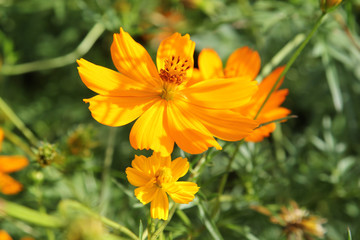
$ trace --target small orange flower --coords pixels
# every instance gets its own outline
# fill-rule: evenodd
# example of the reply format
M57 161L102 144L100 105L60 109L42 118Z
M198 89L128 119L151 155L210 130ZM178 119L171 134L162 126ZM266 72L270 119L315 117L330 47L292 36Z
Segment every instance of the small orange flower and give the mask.
M224 70L221 59L214 50L208 49L202 50L199 56L199 70L194 71L194 81L199 82L210 79L223 77L228 78L241 77L245 76L253 80L255 79L260 69L261 61L258 53L247 47L242 47L233 52L230 56ZM252 97L249 103L243 106L232 109L250 118L254 118L257 112L283 70L283 66L274 71L261 82L257 91ZM289 110L280 106L288 93L288 89L277 90L283 80L282 79L262 110L257 119L260 124L272 121L286 117L290 112ZM245 141L254 142L262 141L264 137L268 137L270 133L274 131L276 127L276 123L270 123L254 130L250 135L245 138ZM233 91L241 94L244 90L242 89L237 89Z
M189 168L189 164L186 158L179 157L172 161L170 156L166 157L162 157L158 154L154 154L148 158L144 156L135 156L135 158L132 162L132 167L128 167L126 170L127 177L130 183L138 188L135 189L135 196L144 204L151 202L151 218L157 218L166 220L168 216L169 205L166 193L177 203L187 204L193 200L199 189L196 183L183 181L178 181L178 179L186 174Z
M110 126L121 126L136 120L130 133L130 143L134 149L152 149L156 152L160 152L162 156L169 156L173 150L174 142L184 151L193 154L199 154L211 147L222 149L213 136L229 141L237 141L245 137L257 126L257 122L231 110L246 105L257 89L256 84L248 76L229 78L220 80L216 79L197 83L191 80L193 69L193 56L195 45L188 35L182 36L176 33L162 41L157 51L156 67L147 51L138 43L134 41L128 33L120 29L120 34L114 34L114 40L111 49L113 62L120 73L93 64L83 59L78 60L80 77L86 86L99 94L92 98L83 100L91 104L89 108L93 116L98 122ZM234 89L242 89L235 92Z
M9 173L14 172L22 169L26 166L28 165L28 160L23 156L0 156L0 191L1 193L10 195L15 194L21 191L22 189L22 184L17 181L11 177L6 173ZM0 146L2 142L2 139L0 139ZM3 131L0 127L0 132L4 132Z

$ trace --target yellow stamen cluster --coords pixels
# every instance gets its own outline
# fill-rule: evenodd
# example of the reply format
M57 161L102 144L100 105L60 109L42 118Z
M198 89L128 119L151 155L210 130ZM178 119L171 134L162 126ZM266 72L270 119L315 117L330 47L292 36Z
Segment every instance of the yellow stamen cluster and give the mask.
M167 183L171 181L172 177L172 173L171 169L167 167L164 167L160 169L159 170L155 176L156 176L156 185L161 188L163 183Z
M186 71L190 68L190 64L188 60L189 59L183 59L179 57L181 56L174 57L176 56L172 56L171 59L165 59L164 62L165 60L164 68L160 70L160 76L163 81L169 83L175 83L173 84L179 85L185 81L186 79Z
M164 66L160 71L159 75L163 81L163 89L160 97L166 100L172 100L176 91L177 86L185 82L186 78L186 71L191 68L190 67L190 63L188 59L179 57L181 56L172 56L171 58L167 59L164 60Z

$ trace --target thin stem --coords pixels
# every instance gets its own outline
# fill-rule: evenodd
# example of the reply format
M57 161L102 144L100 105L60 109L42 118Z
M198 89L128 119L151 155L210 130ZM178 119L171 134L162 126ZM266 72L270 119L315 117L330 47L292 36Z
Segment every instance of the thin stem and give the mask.
M22 149L25 153L34 158L36 158L36 156L29 146L19 137L15 134L10 131L3 129L5 133L5 137L9 140L14 144Z
M61 211L62 209L67 210L73 208L71 209L77 210L81 212L86 213L98 219L103 223L108 226L125 234L129 237L134 240L139 240L139 238L130 230L124 226L121 225L103 216L99 216L99 215L80 203L72 200L64 200L60 203L59 207Z
M172 218L176 210L179 205L178 203L175 203L170 210L169 214L168 219L163 222L162 223L159 227L150 238L150 240L156 240L163 231Z
M102 175L102 180L100 196L100 204L99 202L100 209L100 213L102 216L106 212L108 204L108 200L110 199L110 183L111 185L110 176L110 170L112 162L114 150L115 141L116 137L116 132L117 128L110 128L110 129L105 157Z
M38 146L37 145L39 141L35 136L25 125L22 121L13 111L0 96L0 109L10 121L14 122L13 123L24 135L34 146Z
M23 206L12 202L10 202L0 198L0 213L19 219L26 222L34 224L39 226L51 228L60 228L64 226L64 222L61 218L37 211Z
M231 169L232 164L236 156L239 151L241 145L244 141L245 140L240 140L242 141L237 142L235 148L235 149L229 160L225 173L222 177L220 183L218 190L218 194L216 200L215 205L212 212L211 216L212 218L215 216L219 209L220 205L220 198L224 191L225 186Z
M256 120L258 117L261 111L264 107L266 103L269 99L271 95L277 88L277 86L281 79L285 76L288 71L300 54L304 48L310 40L320 25L323 18L326 14L327 13L322 13L322 14L318 19L315 25L312 30L307 36L305 40L303 42L291 57L282 73L280 75L272 88L265 99L254 118Z
M75 60L80 57L87 53L96 41L102 34L105 30L103 24L99 22L94 25L86 36L83 40L74 51L62 56L50 59L31 62L17 65L3 65L1 69L0 74L7 75L18 75L30 72L56 68L61 67L74 63Z

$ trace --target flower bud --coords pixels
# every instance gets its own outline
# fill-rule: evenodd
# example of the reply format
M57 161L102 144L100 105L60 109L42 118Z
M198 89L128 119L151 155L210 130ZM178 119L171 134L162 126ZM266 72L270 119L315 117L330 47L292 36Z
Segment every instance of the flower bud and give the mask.
M333 10L343 1L341 0L320 0L320 5L323 12L328 12Z

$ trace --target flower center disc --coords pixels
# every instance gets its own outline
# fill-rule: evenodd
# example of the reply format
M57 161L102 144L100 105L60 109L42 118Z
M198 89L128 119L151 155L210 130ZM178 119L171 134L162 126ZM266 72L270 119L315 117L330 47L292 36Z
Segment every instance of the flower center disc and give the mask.
M172 100L174 96L174 94L178 85L182 84L186 79L186 71L190 68L190 64L188 60L189 59L184 59L179 56L172 56L171 58L167 59L164 60L164 67L161 69L159 74L163 82L163 89L161 95L162 98L166 100Z
M159 169L156 175L156 184L161 188L163 183L167 183L171 181L172 177L172 173L171 169L167 167L162 167L164 168Z

